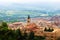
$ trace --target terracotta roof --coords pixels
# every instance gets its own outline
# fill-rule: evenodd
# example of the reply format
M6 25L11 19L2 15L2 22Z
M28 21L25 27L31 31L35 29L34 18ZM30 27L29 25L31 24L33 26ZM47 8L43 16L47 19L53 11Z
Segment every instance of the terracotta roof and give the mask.
M38 29L36 24L35 23L31 23L28 25L25 26L32 31L36 30L37 29Z
M32 28L36 26L36 24L35 23L31 23L28 25L26 25L26 27Z
M22 24L22 22L16 22L12 24L18 25Z

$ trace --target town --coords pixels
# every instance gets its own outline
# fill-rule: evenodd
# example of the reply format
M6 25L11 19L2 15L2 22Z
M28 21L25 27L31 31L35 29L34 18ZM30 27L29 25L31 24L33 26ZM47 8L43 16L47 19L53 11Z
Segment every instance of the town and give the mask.
M0 0L0 40L60 40L60 0Z
M23 34L24 32L29 33L31 31L33 31L35 36L45 36L46 38L46 40L56 40L59 36L60 38L60 28L58 28L55 24L50 21L44 20L43 19L37 20L33 20L29 17L31 16L29 14L26 22L17 22L8 24L8 29L15 30L20 29L22 32Z

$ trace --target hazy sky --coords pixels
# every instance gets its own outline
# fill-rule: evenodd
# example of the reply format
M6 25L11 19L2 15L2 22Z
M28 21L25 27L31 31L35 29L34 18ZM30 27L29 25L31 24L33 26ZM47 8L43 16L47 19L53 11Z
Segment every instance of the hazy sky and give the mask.
M16 9L15 8L17 9L24 8L22 9L26 8L37 9L41 8L52 9L60 9L60 0L0 0L0 8L4 8L4 7L8 8L12 8Z
M37 10L44 10L45 9L46 10L46 9L49 9L48 11L50 11L51 8L53 10L57 9L60 10L60 0L0 0L0 12L2 12L1 10L3 10L3 14L5 12L4 9L7 9L8 11L6 12L7 15L14 14L15 13L15 11L13 11L13 10L17 10L17 11L22 9L24 10L24 9L33 9L34 10L37 9ZM48 14L42 14L42 13L40 13L40 16L48 16ZM60 13L57 14L60 15ZM32 13L30 13L31 15ZM12 9L10 10L10 9ZM9 9L9 10L8 9ZM11 10L12 10L12 11ZM29 12L28 13L29 13ZM38 14L39 15L39 14ZM52 15L53 15L53 14ZM1 15L0 16L1 16Z

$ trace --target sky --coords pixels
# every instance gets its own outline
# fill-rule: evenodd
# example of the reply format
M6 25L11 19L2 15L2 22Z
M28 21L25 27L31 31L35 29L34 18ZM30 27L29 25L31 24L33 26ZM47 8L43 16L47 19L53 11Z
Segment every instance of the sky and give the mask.
M13 10L16 10L19 11L19 10L29 10L30 8L31 10L48 10L49 11L49 10L60 10L60 0L0 0L0 12L2 12L1 10L3 10L3 14L5 12L7 15L15 14L17 12L13 11ZM48 14L42 14L42 13L40 14L41 16L48 16ZM9 11L4 11L4 9ZM32 14L28 12L29 14ZM60 13L57 14L60 15ZM12 11L11 10L12 10ZM46 11L47 12L47 11ZM18 12L17 13L18 13ZM38 15L39 15L39 14ZM52 15L53 15L53 14Z
M13 9L42 9L40 8L45 9L60 9L60 0L0 0L0 9L6 9L4 8Z

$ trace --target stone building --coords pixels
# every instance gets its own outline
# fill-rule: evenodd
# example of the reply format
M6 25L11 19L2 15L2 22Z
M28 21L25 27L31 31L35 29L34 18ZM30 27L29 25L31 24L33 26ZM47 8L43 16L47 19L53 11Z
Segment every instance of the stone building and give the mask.
M44 32L44 36L46 37L46 40L56 40L56 32Z

